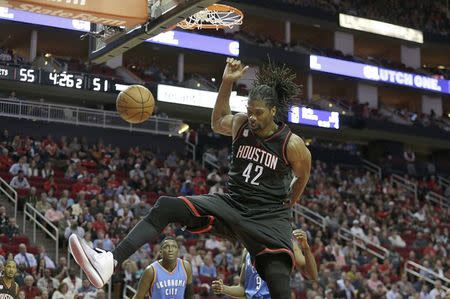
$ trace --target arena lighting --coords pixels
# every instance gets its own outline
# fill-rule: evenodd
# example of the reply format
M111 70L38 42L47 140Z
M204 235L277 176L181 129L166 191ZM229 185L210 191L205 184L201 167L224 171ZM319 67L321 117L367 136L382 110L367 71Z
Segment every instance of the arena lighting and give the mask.
M316 71L329 73L367 80L408 87L446 94L450 94L450 80L438 79L431 77L399 71L382 68L377 66L359 63L321 56L310 55L310 69Z
M202 51L236 57L239 56L239 41L229 39L214 37L203 35L180 31L167 31L146 40L146 42L182 48ZM37 14L29 12L4 7L0 7L0 19L27 23L59 28L84 32L90 31L90 22L75 20L53 16Z
M340 26L351 29L382 35L405 40L414 42L423 44L423 34L421 31L410 28L392 24L374 20L359 17L343 14L339 14L339 20Z
M217 93L213 92L174 86L158 84L157 91L157 97L158 101L176 104L207 108L213 109L217 97ZM288 119L290 123L302 124L324 128L339 129L339 113L303 107L292 106L288 114ZM236 92L232 92L230 100L231 110L235 112L246 112L247 101L247 97L237 96Z
M158 84L157 91L157 97L158 101L163 102L207 108L213 108L217 97L217 92L206 91L195 89L173 86L161 84ZM231 96L230 101L231 110L235 112L247 112L247 97L237 96L237 92L232 92Z
M185 123L182 123L180 126L179 131L178 129L178 134L180 135L189 130L189 125Z

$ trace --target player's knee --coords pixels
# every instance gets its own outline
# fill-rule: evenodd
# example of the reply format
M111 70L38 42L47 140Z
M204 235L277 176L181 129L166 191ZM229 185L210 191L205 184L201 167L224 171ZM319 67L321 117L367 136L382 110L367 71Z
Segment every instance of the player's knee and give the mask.
M161 196L156 202L154 206L150 211L145 218L145 220L156 225L160 227L165 227L168 223L177 222L185 222L186 215L189 214L186 210L186 207L184 203L180 198L167 196Z

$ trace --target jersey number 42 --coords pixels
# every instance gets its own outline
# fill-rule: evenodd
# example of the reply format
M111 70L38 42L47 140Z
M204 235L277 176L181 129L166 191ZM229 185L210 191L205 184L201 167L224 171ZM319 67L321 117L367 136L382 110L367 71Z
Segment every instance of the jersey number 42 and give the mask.
M259 181L258 183L257 181L261 176L263 172L263 166L257 165L255 165L254 170L254 175L252 179L252 172L254 164L253 163L249 163L247 167L245 169L242 174L243 177L245 177L245 182L248 183L250 179L250 183L253 185L259 185Z

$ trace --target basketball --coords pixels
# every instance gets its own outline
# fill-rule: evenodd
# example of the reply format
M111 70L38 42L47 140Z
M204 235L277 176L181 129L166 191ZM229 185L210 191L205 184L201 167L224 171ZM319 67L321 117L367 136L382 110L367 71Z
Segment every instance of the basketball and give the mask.
M116 105L117 111L121 117L121 118L130 123L135 124L141 123L147 120L152 114L154 110L155 104L154 98L151 92L145 87L141 85L133 85L120 92L118 96L116 101Z

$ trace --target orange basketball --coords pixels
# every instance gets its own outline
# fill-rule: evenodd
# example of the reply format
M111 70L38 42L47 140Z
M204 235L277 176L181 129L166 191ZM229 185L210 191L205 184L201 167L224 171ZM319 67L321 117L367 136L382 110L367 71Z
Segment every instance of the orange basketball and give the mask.
M146 87L139 85L131 85L126 89L120 92L118 96L116 101L116 105L117 111L121 117L121 118L130 123L135 124L141 123L147 120L152 114L154 110L155 104L154 98L152 94Z

